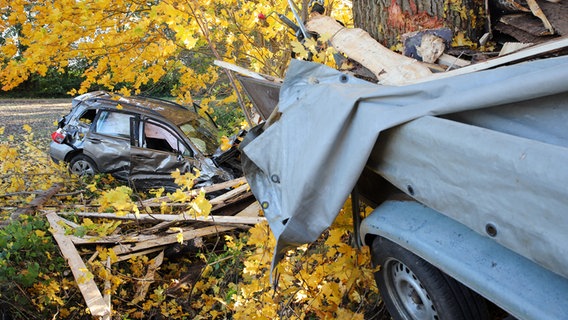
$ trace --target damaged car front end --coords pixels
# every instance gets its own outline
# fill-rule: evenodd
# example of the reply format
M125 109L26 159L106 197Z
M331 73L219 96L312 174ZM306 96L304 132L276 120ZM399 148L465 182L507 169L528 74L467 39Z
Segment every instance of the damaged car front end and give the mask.
M59 120L58 128L52 135L50 154L53 160L69 163L69 171L79 175L93 175L97 173L108 173L134 187L144 189L163 187L171 190L177 188L170 173L178 170L182 173L200 171L197 186L203 186L229 180L242 175L238 160L239 156L236 146L240 139L235 139L231 148L221 152L217 142L218 130L213 120L207 114L203 118L198 111L199 105L194 104L193 110L170 101L139 96L127 97L102 91L84 94L73 99L71 112Z

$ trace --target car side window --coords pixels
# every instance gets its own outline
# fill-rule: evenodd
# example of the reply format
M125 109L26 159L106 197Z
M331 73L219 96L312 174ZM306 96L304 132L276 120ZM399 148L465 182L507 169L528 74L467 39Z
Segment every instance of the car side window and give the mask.
M79 122L88 125L90 125L93 121L96 115L96 110L94 109L88 109L83 112L83 113L79 118Z
M102 134L119 137L130 138L130 120L131 116L127 114L123 113L107 111L101 111L98 119L96 123L96 127L95 131L100 134Z
M144 128L143 147L155 150L179 153L185 156L192 156L192 153L190 149L186 147L172 130L160 124L154 122L146 121L144 124Z

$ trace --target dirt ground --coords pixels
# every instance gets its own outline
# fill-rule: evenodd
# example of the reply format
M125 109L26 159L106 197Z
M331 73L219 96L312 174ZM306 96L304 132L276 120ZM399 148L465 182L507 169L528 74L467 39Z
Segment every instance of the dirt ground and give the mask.
M56 128L55 122L62 116L69 112L71 108L71 98L66 99L0 99L0 126L5 128L4 134L0 139L12 135L16 136L24 134L23 125L27 124L31 127L35 137L42 143L48 144L50 140L50 135Z

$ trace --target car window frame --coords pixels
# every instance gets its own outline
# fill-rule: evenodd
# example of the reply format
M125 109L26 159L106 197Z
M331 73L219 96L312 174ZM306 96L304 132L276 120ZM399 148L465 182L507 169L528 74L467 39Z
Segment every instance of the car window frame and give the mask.
M135 125L136 129L136 138L134 142L138 148L142 148L152 150L158 152L166 152L171 153L185 157L195 158L196 152L191 144L189 144L173 125L167 123L151 117L142 117L135 119L138 123ZM156 125L166 130L177 140L178 144L181 143L184 147L187 152L188 153L179 151L179 145L178 150L174 150L174 152L170 152L165 150L161 150L150 148L144 145L146 140L145 127L149 121L152 125Z
M136 117L136 114L129 112L124 112L119 110L104 108L99 108L95 117L91 125L90 132L100 135L112 138L116 138L120 139L131 140L133 132L130 125L131 119ZM102 115L104 112L121 114L129 116L130 118L128 121L129 125L128 126L128 136L114 135L104 132L98 132L98 125Z

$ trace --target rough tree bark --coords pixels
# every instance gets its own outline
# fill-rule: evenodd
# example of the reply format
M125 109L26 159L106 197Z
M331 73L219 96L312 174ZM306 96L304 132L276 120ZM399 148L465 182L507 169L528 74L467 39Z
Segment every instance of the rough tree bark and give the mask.
M390 47L397 44L400 40L400 36L405 33L420 30L447 27L455 31L462 31L467 38L475 42L483 35L485 22L485 7L484 0L353 0L353 13L355 26L366 31L375 39L385 46Z

